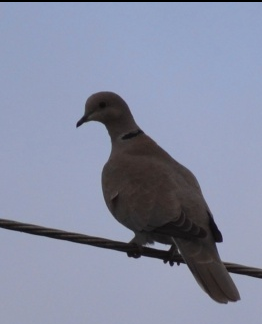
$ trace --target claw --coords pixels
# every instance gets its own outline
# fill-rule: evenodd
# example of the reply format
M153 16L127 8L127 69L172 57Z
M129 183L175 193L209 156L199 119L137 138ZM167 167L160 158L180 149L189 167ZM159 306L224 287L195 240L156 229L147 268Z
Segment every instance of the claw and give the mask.
M172 266L173 266L176 262L179 267L180 263L179 261L175 261L180 254L178 250L176 245L174 244L172 244L170 249L169 249L167 258L162 261L166 264L167 263L169 263L171 267Z
M132 248L132 250L128 252L127 251L127 256L130 257L136 258L136 259L141 257L142 251L142 247L139 245L135 243L130 243L130 245Z

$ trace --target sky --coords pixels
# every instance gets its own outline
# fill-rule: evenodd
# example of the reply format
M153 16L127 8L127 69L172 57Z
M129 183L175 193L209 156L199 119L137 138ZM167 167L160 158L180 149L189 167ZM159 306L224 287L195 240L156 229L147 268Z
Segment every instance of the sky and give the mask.
M89 123L76 130L75 124L83 116L85 100L95 92L104 90L117 92L127 102L139 126L178 161L190 169L196 176L224 239L218 246L222 260L262 268L262 219L262 152L261 148L262 130L262 3L181 3L92 3L11 3L1 2L0 7L0 82L1 104L0 133L1 142L0 175L0 218L39 225L127 242L132 239L133 233L117 222L106 208L101 191L101 171L110 154L110 140L104 125L97 123ZM185 265L171 267L158 260L148 258L132 259L123 253L1 229L0 305L1 323L15 324L84 323L100 324L169 323L260 323L262 312L261 304L262 284L260 279L238 275L231 275L241 294L241 302L220 305L212 300L202 291Z

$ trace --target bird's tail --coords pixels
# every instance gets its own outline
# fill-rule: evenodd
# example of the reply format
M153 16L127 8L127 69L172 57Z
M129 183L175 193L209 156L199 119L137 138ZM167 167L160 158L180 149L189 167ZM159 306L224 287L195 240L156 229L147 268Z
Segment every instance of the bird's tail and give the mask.
M198 283L205 292L214 300L220 303L226 303L240 300L240 296L238 291L226 268L220 258L215 245L213 242L208 244L205 242L206 240L201 241L199 240L189 241L182 239L176 239L176 244L179 248L180 252L192 273Z

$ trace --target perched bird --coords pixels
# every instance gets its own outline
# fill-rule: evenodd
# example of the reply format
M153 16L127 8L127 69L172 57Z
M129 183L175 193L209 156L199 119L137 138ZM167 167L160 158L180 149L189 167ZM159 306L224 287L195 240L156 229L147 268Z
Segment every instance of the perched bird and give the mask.
M175 253L178 249L199 285L211 298L220 303L240 300L240 294L220 258L216 246L216 242L222 242L222 236L215 222L195 177L188 169L175 160L140 129L136 123L126 102L118 95L112 92L99 92L90 96L86 102L84 116L77 122L77 127L88 121L98 121L105 125L111 138L112 148L109 159L103 168L102 177L102 186L105 202L112 215L122 224L134 232L135 236L131 242L140 246L157 242L171 245L171 252Z

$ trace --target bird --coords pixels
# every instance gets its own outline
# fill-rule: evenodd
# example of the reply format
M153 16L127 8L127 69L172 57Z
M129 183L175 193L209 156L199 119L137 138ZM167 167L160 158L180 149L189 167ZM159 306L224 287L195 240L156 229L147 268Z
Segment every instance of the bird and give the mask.
M155 242L170 245L170 264L172 264L172 256L179 252L199 285L212 299L219 303L235 302L241 299L237 288L220 258L216 244L223 241L222 235L205 200L199 184L192 172L174 159L141 129L137 124L128 105L123 98L114 92L106 91L101 91L91 95L86 101L84 115L77 123L77 127L87 122L96 121L105 125L111 139L111 152L108 160L102 169L102 189L105 202L109 210L116 220L129 229L134 232L135 236L130 243L135 244L138 248Z

